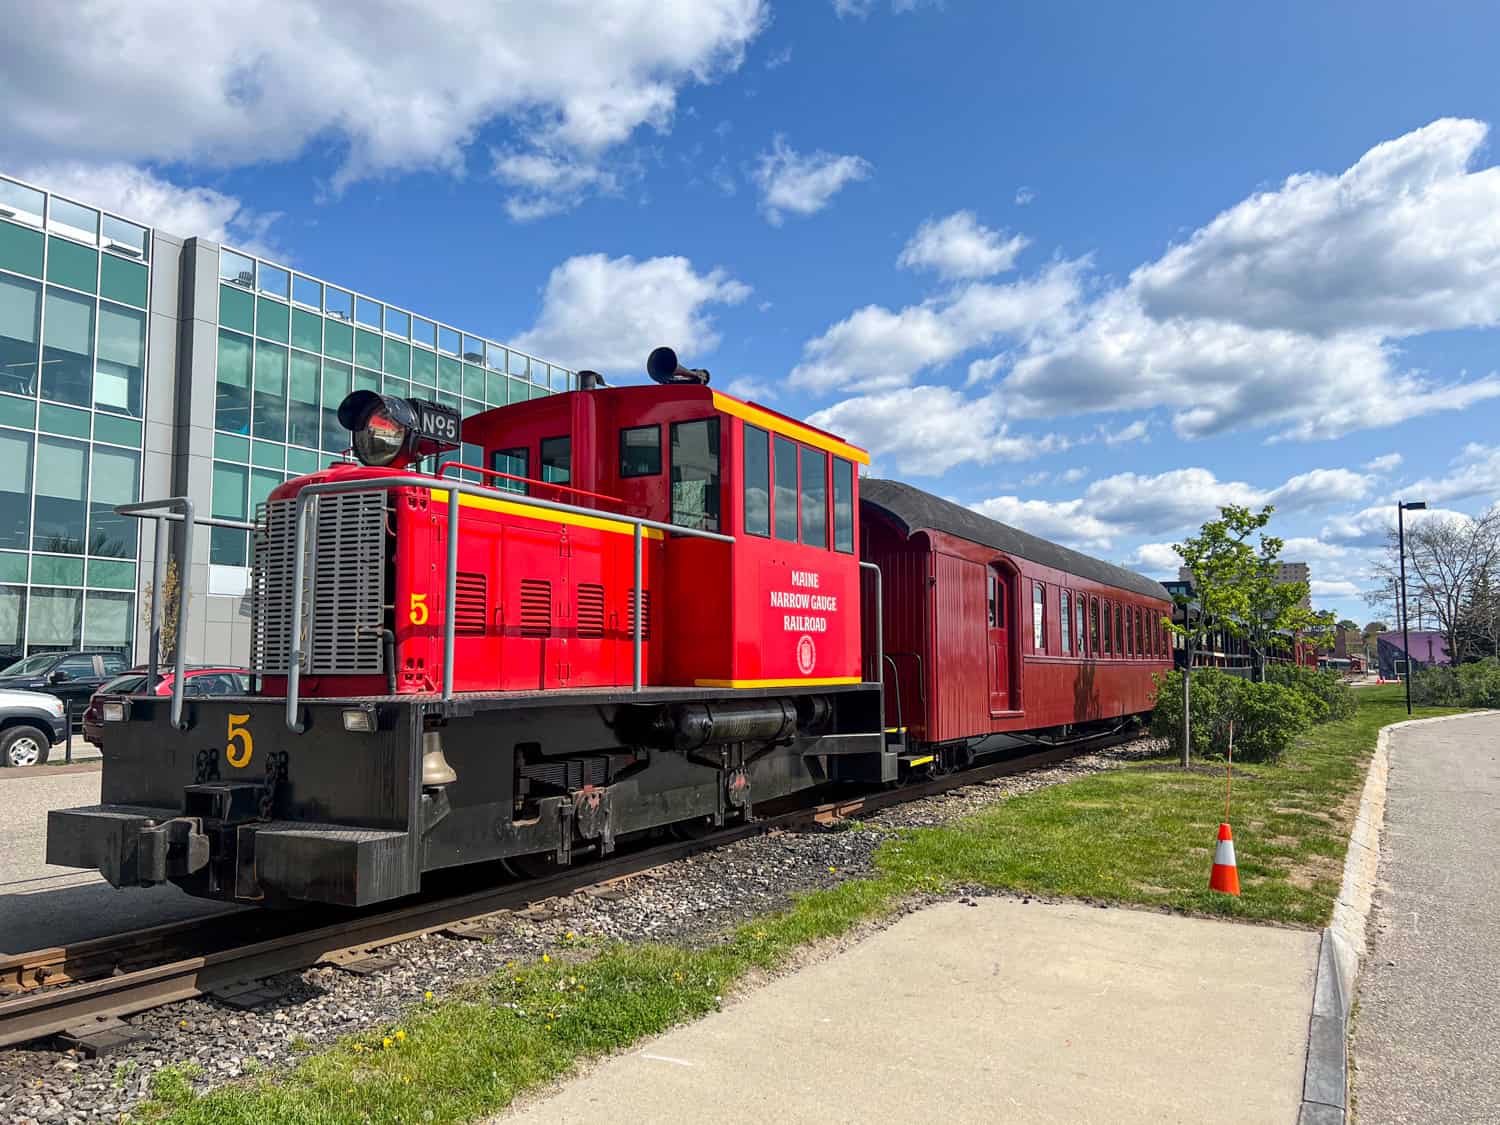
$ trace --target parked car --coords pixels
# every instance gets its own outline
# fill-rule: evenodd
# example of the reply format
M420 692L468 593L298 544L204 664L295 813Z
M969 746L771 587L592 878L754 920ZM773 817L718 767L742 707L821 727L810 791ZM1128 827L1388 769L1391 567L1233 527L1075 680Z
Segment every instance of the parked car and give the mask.
M148 670L144 665L131 669L106 682L94 693L82 715L82 729L85 740L96 746L102 746L103 728L101 704L133 695L148 694L146 687ZM242 668L215 666L192 666L185 671L184 695L191 696L244 694L248 688L249 671ZM171 695L175 678L174 671L160 672L153 694L162 696Z
M0 692L0 767L12 766L17 767L45 764L53 745L67 736L64 706L55 696L38 692L6 690Z
M55 696L71 707L75 731L79 728L80 716L90 696L111 678L128 669L127 658L119 652L77 651L35 654L0 670L0 690L40 691Z

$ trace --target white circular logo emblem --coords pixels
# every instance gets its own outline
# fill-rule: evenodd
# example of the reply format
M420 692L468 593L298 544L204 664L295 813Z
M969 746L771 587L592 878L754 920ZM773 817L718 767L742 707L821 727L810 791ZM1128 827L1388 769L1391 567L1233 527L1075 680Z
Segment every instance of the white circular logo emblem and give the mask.
M814 642L810 636L804 634L798 642L797 651L798 666L803 675L808 675L813 671L816 661L816 652Z

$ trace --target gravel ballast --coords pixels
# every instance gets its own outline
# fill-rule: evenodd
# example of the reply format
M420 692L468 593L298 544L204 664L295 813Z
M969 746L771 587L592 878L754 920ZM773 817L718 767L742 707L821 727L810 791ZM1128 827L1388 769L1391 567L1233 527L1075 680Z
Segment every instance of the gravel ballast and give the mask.
M396 959L395 966L363 977L325 966L282 975L265 982L280 998L260 1010L243 1012L211 999L186 1000L128 1019L143 1038L106 1058L88 1059L64 1052L21 1048L0 1050L0 1123L113 1122L151 1094L151 1076L168 1063L199 1067L195 1083L204 1089L261 1070L284 1067L306 1052L330 1045L343 1036L393 1022L430 991L440 998L456 985L569 946L583 948L609 941L666 941L692 945L714 939L728 927L785 906L794 895L870 873L874 850L895 830L944 824L1018 795L1150 756L1156 746L1140 740L1037 770L964 787L881 810L857 822L793 832L773 831L637 874L611 884L540 903L528 911L492 916L492 936L479 941L432 934L381 950Z

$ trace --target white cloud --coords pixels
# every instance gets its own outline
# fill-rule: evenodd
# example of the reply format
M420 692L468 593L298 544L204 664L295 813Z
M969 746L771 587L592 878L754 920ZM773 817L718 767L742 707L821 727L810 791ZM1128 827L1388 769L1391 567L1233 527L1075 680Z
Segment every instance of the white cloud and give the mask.
M1285 539L1281 556L1285 561L1303 561L1311 563L1340 564L1350 559L1351 553L1348 548L1313 537L1291 537Z
M1364 468L1372 472L1383 473L1399 467L1403 461L1403 456L1398 452L1394 452L1379 456L1365 463Z
M1094 292L1076 267L1068 299L1022 320L964 334L944 324L944 311L962 298L949 294L894 312L875 306L857 311L808 342L798 374L809 388L826 390L853 382L871 363L885 386L908 381L917 373L997 343L1016 345L1002 384L1008 418L1049 418L1098 412L1170 408L1175 432L1190 439L1243 429L1267 430L1273 439L1323 439L1500 397L1500 373L1445 381L1399 366L1402 340L1431 331L1500 326L1500 167L1472 168L1488 129L1483 123L1444 119L1373 148L1343 174L1300 173L1229 208L1162 256L1137 268L1126 283ZM861 346L877 339L894 346L889 358L874 357Z
M1315 597L1358 597L1362 592L1361 588L1351 580L1328 580L1310 579L1309 584L1309 593Z
M821 211L846 184L868 178L872 171L871 165L858 155L841 155L818 151L804 154L793 150L779 134L774 139L770 150L760 155L753 176L762 193L762 206L769 222L779 226L787 213L803 216Z
M0 122L13 162L61 156L100 161L193 161L227 167L288 160L313 147L339 154L335 188L364 177L420 169L462 172L467 148L484 125L506 117L529 148L590 158L629 139L640 126L669 127L680 89L735 69L769 17L764 0L568 0L528 5L461 0L436 7L416 0L389 0L350 19L316 0L207 0L185 5L169 0L141 0L132 4L91 6L86 19L64 4L20 4L9 10L0 55L8 95L0 103Z
M1120 429L1116 430L1101 427L1100 435L1105 444L1110 446L1129 443L1140 440L1149 440L1149 422L1144 419L1138 419Z
M764 62L765 69L770 70L778 69L790 62L793 55L793 48L790 44L783 48L768 55Z
M1127 560L1128 565L1139 569L1147 575L1161 579L1176 579L1182 560L1171 543L1144 543L1139 545Z
M286 257L270 242L270 229L280 216L278 212L260 213L246 207L238 198L201 186L180 187L147 169L120 162L96 163L74 160L35 165L18 171L26 179L160 229L182 237L201 236L271 257Z
M1076 483L1086 478L1089 472L1088 466L1076 466L1062 472L1057 475L1057 480L1062 483Z
M1155 536L1190 531L1217 515L1220 507L1231 504L1254 507L1273 503L1279 512L1313 509L1363 496L1370 486L1366 479L1342 469L1321 469L1293 476L1269 490L1241 481L1221 481L1206 467L1187 467L1154 474L1121 473L1093 481L1078 498L1057 501L1025 500L1015 496L997 496L970 506L1037 534L1093 550L1110 551L1120 539L1138 535Z
M880 0L832 0L833 7L837 16L841 18L849 17L866 18L878 5ZM943 0L889 0L892 13L901 13L910 12L924 6L940 6Z
M1492 446L1470 443L1465 446L1450 464L1451 471L1446 476L1425 478L1401 489L1404 495L1430 502L1448 502L1475 497L1483 498L1486 504L1500 501L1500 445Z
M589 192L616 193L619 189L620 181L618 175L593 161L580 159L568 153L550 153L541 151L493 150L491 154L493 176L513 190L504 205L508 216L519 222L531 221L568 210L577 205Z
M757 377L742 376L733 379L727 383L726 390L735 397L763 402L771 402L777 395L775 387L768 381Z
M894 311L875 304L859 309L805 345L803 361L792 371L792 381L813 390L825 391L852 386L875 389L905 385L920 371L945 364L959 355L1005 335L1025 336L1066 311L1079 298L1081 262L1057 262L1033 279L1004 284L973 282L945 297Z
M575 367L618 373L641 373L650 349L665 344L674 347L689 366L700 366L696 359L714 350L720 339L707 308L713 305L740 303L752 290L719 268L699 274L685 257L660 257L639 261L628 256L610 259L601 253L572 257L551 271L544 293L542 310L534 326L514 340L516 346Z
M956 212L943 218L925 220L899 255L897 264L903 268L931 270L948 279L974 279L1012 270L1019 254L1031 241L1019 234L1006 238L1006 232L993 230L979 223L974 212L965 210Z
M982 400L978 409L949 387L909 387L850 399L810 415L809 422L890 458L900 472L915 475L939 475L960 462L1021 461L1068 448L1067 440L1055 434L1035 435L1011 433L1003 423L993 402Z
M1388 503L1367 507L1353 513L1337 516L1327 521L1320 530L1320 538L1328 543L1358 548L1376 548L1385 545L1388 533L1396 529L1395 501ZM1424 511L1408 512L1404 518L1407 526L1433 517L1469 519L1467 514L1454 510L1434 507Z
M1035 190L1029 187L1023 185L1017 189L1014 197L1014 201L1017 206L1026 206L1035 200L1036 196Z

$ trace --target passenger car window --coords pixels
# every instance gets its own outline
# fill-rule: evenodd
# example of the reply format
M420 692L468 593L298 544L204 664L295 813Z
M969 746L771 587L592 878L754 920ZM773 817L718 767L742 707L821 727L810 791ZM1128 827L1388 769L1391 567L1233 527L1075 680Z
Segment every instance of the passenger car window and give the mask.
M672 522L684 527L715 531L720 529L720 472L719 419L715 417L689 422L673 423L671 427L671 504Z
M492 455L490 468L496 471L523 478L529 477L528 467L529 463L528 450L524 447L496 450ZM528 486L521 481L502 478L489 478L488 482L493 488L526 494Z
M1088 651L1086 611L1086 598L1081 595L1075 595L1076 631L1076 638L1077 650L1080 655L1086 656Z
M770 490L769 435L763 430L745 423L743 430L743 488L744 530L746 534L766 537L770 536Z
M1101 651L1100 624L1100 607L1098 598L1090 598L1090 651L1095 657L1099 656Z
M1033 647L1036 652L1046 652L1045 607L1045 586L1040 583L1035 583L1033 587Z
M775 497L774 502L775 528L775 539L795 542L798 534L798 492L797 445L789 439L777 435L774 444Z
M632 478L659 474L661 470L661 432L659 424L639 427L625 428L620 431L620 458L619 477Z
M1071 653L1071 617L1070 596L1067 590L1059 590L1060 608L1059 618L1060 628L1060 645L1061 653L1065 655Z
M827 456L822 452L803 447L800 451L801 485L800 494L801 516L801 543L824 548L828 546L827 527Z
M1117 603L1115 607L1115 631L1117 655L1124 656L1126 652L1128 634L1122 630L1122 607Z
M833 525L834 549L841 552L852 552L854 535L853 494L853 467L851 462L838 458L833 459Z

